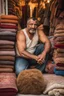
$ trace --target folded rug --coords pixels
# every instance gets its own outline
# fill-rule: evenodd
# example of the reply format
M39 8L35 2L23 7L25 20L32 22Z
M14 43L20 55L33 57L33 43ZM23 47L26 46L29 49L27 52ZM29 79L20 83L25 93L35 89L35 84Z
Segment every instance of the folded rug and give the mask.
M48 93L49 96L64 96L64 89L54 89L50 91Z
M18 21L16 20L11 20L5 19L1 19L0 22L5 23L9 23L18 24Z
M64 44L55 44L54 46L57 48L64 48Z
M0 73L0 96L16 96L16 95L18 91L16 84L16 78L15 73Z
M15 51L0 51L0 56L4 56L8 55L9 56L15 56Z
M9 48L10 49L6 48L8 49L0 48L0 51L14 51L14 49L11 49Z
M12 45L8 45L7 44L3 45L0 45L0 50L3 49L1 50L6 49L12 49L16 48Z
M1 19L5 19L14 20L18 20L18 17L14 15L1 15Z
M54 35L54 40L57 38L61 37L64 38L63 34L62 36L57 36L55 37Z
M55 42L60 41L58 42L63 41L64 41L64 37L62 36L61 36L54 38L54 40Z
M13 25L13 26L17 24L7 23L1 23L2 26L3 24L6 25Z
M53 37L64 36L64 33L58 34L59 33L53 35L55 36Z
M60 67L64 67L64 63L57 63L56 65Z
M58 75L64 76L64 70L58 70L55 68L54 67L54 72L57 76Z
M57 63L64 63L64 56L63 58L61 57L57 57L59 58L54 58L55 65Z
M9 64L14 66L14 61L4 60L0 60L0 64L3 64L8 65L6 64L10 65Z
M64 41L57 41L55 42L54 40L54 45L60 44L64 44Z
M14 70L14 65L7 63L9 64L0 64L0 73L3 73L8 72L8 73L12 72L13 74Z
M57 30L62 30L63 29L64 31L64 22L59 23L61 24L57 24L56 29Z
M1 28L10 29L8 28L13 29L17 29L17 26L15 25L9 25L1 24L0 28L1 26Z
M16 36L16 32L6 31L0 31L0 35L11 35Z
M6 40L0 40L0 45L6 45L7 44L12 45L16 44L12 41Z
M13 65L7 64L9 65L5 64L7 65L1 64L0 63L0 68L12 68L13 70Z
M56 65L56 67L55 65L56 70L64 70L64 67L60 67Z
M60 55L58 52L58 55L56 54L53 55L53 58L63 58L64 56L64 54L61 53Z
M61 34L63 31L64 33L64 29L60 30L55 30L54 33L55 35L56 33Z
M16 41L16 36L10 35L0 35L0 40L7 40Z
M9 56L5 55L7 56L0 56L0 60L7 60L14 61L15 59L15 57L13 56Z
M57 48L57 50L56 48L57 52L62 52L63 54L64 50L63 48Z
M53 55L54 59L56 57L64 57L64 53L62 52L60 52L60 53L55 50L54 51Z
M43 93L43 94L47 94L48 93L54 89L59 89L57 90L62 89L64 90L64 77L63 76L59 76L54 74L44 74L45 81L47 85ZM60 94L59 96L61 96ZM57 95L56 94L56 96L57 96Z
M4 29L6 28L2 29L1 27L0 31L5 31L16 32L18 30L16 29Z
M6 73L4 72L9 73L13 73L14 71L14 69L12 68L0 68L0 73Z

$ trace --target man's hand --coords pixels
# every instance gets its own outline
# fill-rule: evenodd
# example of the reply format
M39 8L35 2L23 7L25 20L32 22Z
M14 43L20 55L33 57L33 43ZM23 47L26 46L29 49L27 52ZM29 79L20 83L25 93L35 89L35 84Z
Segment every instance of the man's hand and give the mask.
M36 60L38 64L42 64L44 62L42 54L41 54L37 56L33 56L35 57L34 60Z
M38 55L37 63L40 64L42 64L44 62L46 55L46 53L44 51L42 54Z
M44 28L43 29L43 24L39 25L38 28L39 30L43 30Z

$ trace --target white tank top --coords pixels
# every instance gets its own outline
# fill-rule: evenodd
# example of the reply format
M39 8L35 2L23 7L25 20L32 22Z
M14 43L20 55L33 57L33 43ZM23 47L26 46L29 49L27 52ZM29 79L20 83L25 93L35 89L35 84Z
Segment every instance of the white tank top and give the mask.
M26 37L26 51L28 51L30 53L34 53L37 45L38 43L38 35L37 30L32 39L33 40L30 39L26 31L26 29L21 30L23 31ZM19 55L18 49L17 51L17 55Z

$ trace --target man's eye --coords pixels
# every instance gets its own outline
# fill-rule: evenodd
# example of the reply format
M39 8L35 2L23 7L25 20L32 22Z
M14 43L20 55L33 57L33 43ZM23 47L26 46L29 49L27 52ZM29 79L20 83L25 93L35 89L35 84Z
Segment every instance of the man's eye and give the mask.
M31 26L37 26L37 24L28 24Z

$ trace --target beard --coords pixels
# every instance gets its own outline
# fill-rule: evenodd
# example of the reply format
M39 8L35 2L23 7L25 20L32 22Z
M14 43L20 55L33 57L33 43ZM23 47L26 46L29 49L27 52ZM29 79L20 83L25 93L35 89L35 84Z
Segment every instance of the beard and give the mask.
M36 33L36 29L31 29L30 28L29 33L34 34Z

